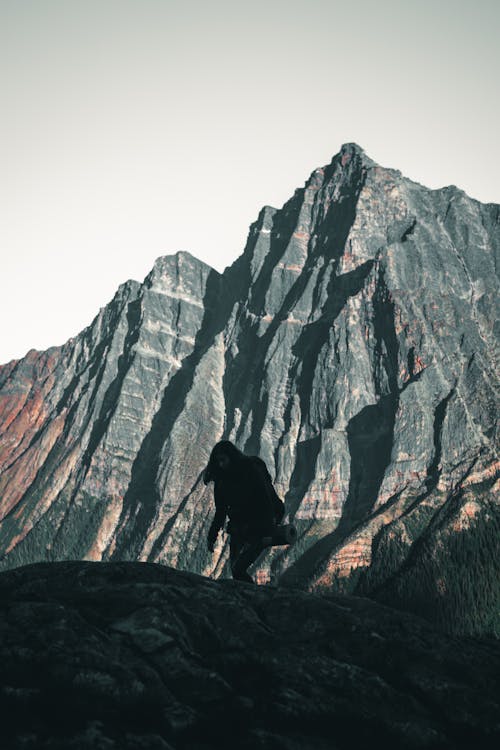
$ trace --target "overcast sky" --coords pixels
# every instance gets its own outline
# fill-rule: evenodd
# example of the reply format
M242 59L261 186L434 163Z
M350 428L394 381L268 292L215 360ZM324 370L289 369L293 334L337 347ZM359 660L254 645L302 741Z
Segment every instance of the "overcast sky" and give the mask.
M315 168L328 163L344 142L355 141L376 161L433 188L453 183L481 201L500 203L500 129L499 54L500 3L496 0L418 0L341 0L31 0L0 0L0 92L1 96L0 181L1 316L0 363L22 356L30 349L59 345L86 326L126 278L144 279L157 256L185 249L221 271L242 252L249 226L264 203L280 207Z

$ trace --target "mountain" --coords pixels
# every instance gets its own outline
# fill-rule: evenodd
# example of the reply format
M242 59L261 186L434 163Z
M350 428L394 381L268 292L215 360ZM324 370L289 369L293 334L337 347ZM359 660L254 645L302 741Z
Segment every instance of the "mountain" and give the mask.
M0 366L0 550L3 569L34 562L70 559L151 561L216 577L227 575L227 537L221 537L213 559L206 551L206 533L214 510L211 490L200 479L212 446L223 437L264 459L300 535L294 547L269 551L254 568L257 581L362 594L427 617L456 633L498 633L500 534L496 409L498 386L498 262L500 246L500 206L479 204L454 186L432 191L372 162L356 144L346 144L327 166L317 170L280 210L265 206L250 229L244 252L222 275L185 252L159 259L143 284L127 281L87 329L64 345Z
M495 639L456 638L436 631L423 620L362 598L213 580L162 566L145 563L60 562L36 564L0 574L0 628L2 747L8 750L173 750L207 750L211 748L341 750L381 746L388 750L449 750L497 748L500 733L499 708L500 645Z

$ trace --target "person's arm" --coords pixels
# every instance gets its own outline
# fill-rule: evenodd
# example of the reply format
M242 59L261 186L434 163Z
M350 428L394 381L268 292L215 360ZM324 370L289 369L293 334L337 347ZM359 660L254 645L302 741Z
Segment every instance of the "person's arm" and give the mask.
M222 494L215 484L214 491L214 496L216 508L216 512L209 530L207 544L208 542L208 550L213 553L214 547L219 531L223 527L227 514L227 505Z

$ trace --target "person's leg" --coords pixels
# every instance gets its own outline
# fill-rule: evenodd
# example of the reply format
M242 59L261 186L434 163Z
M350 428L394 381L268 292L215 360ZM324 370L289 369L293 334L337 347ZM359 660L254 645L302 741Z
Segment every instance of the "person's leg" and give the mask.
M239 536L232 534L230 538L230 563L233 579L238 580L242 580L248 582L254 582L246 571L247 570L241 568L240 557L242 552L244 552L245 544L244 540Z
M264 548L260 539L256 540L250 540L244 541L231 538L230 549L230 559L232 574L234 579L253 583L252 577L248 574L247 569L257 558Z

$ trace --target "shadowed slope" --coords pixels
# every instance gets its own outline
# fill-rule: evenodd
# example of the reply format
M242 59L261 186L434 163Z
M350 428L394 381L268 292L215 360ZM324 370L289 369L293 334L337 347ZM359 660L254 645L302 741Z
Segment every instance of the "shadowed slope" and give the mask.
M498 738L500 653L497 641L455 640L439 634L422 621L363 599L206 580L199 576L145 563L73 563L38 564L0 574L0 631L2 738L8 750L80 750L101 747L110 750L150 750L228 748L336 749L341 750L373 746L394 750L493 748Z

